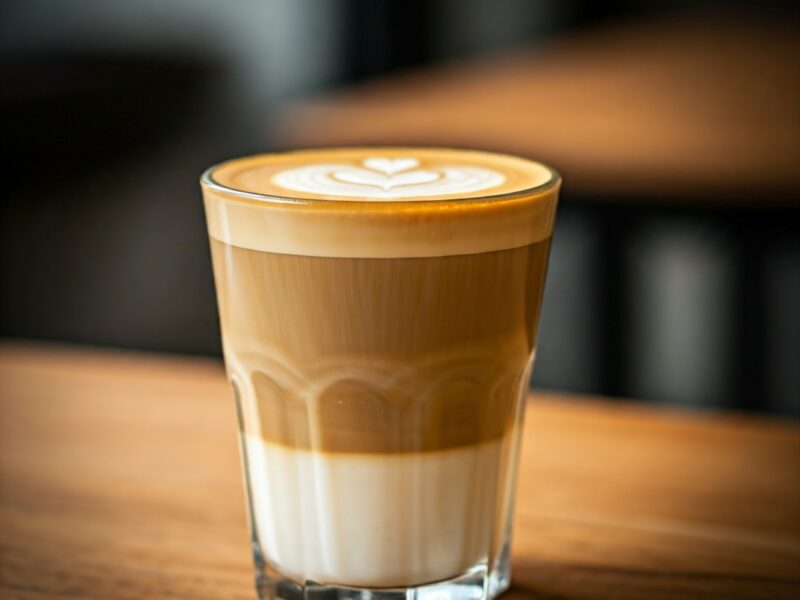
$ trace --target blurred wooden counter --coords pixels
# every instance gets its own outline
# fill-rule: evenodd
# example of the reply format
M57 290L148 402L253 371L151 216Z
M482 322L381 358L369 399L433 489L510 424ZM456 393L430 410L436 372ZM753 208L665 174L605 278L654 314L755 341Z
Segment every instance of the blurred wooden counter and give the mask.
M0 597L12 599L254 599L231 397L221 367L214 361L6 343L0 352ZM796 598L800 593L800 425L744 416L696 415L591 399L536 395L529 406L521 467L513 559L515 587L507 598Z
M471 59L394 75L295 103L282 114L280 143L287 147L366 144L464 146L508 152L542 160L562 171L566 194L597 198L750 204L793 204L800 195L800 70L796 65L800 39L790 25L781 26L757 16L733 18L716 11L663 20L635 21L545 40L537 47L491 58Z

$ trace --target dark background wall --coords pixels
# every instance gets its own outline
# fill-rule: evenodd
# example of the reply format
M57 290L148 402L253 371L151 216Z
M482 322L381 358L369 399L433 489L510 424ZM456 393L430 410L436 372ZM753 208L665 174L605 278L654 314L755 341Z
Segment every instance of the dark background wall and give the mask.
M281 108L301 96L412 68L542 44L574 31L693 10L713 14L737 12L797 24L792 3L609 2L524 0L346 1L169 0L109 3L96 0L8 0L0 6L1 59L0 124L7 158L0 209L0 335L159 351L218 355L220 350L209 257L197 179L203 168L228 157L279 148L274 136ZM638 397L664 402L800 413L800 254L796 209L767 212L690 210L670 207L642 214L623 208L614 218L637 221L635 232L615 256L636 276L621 281L596 260L615 235L607 215L599 217L589 198L566 196L560 212L548 286L535 382L544 387ZM624 292L627 328L610 336L597 291L612 284ZM742 253L742 232L761 218L762 234L746 242L767 255L754 276L740 277L753 253ZM748 296L752 280L765 292Z

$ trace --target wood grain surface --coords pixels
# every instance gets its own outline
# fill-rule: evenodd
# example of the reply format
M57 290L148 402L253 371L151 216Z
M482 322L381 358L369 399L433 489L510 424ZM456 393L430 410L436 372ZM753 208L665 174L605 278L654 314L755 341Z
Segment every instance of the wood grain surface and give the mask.
M254 599L232 402L221 366L215 361L6 342L0 349L0 597L7 599ZM529 405L521 466L513 556L513 589L505 596L511 600L543 598L796 598L800 596L800 425L768 419L717 414L694 414L586 398L535 394Z
M800 169L796 169L800 148L800 74L795 57L800 54L800 38L790 26L758 18L730 18L715 12L663 20L635 21L544 40L538 46L489 58L469 59L394 75L289 104L280 119L280 142L287 147L373 144L472 147L513 153L547 162L563 173L566 192L597 198L731 203L784 204L800 199Z

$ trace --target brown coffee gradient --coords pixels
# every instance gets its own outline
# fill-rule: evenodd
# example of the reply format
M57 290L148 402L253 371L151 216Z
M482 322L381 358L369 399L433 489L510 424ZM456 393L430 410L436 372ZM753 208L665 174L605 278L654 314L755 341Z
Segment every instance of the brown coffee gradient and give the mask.
M514 426L519 400L525 388L537 329L550 239L523 247L476 254L415 258L348 258L302 256L256 251L225 244L212 238L211 244L227 363L233 378L242 397L255 397L254 411L243 410L243 431L288 447L328 452L390 453L441 450L499 439Z

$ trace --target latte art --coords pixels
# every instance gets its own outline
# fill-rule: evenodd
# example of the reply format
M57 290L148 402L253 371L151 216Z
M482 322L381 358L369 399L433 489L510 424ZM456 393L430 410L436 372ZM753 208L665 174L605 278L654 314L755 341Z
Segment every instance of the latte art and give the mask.
M325 195L381 199L407 199L482 191L503 184L506 178L502 173L479 166L449 165L420 168L419 160L412 157L395 158L369 157L358 164L320 164L303 166L278 172L272 178L272 183L289 190Z

